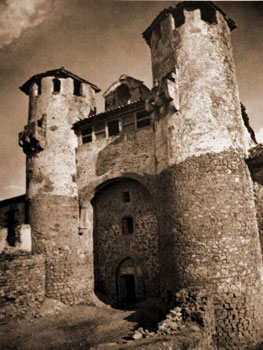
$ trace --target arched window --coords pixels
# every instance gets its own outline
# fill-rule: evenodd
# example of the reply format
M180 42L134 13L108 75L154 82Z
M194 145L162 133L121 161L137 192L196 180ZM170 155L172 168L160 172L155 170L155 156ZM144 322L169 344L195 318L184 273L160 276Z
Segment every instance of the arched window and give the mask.
M133 234L134 232L134 228L133 217L131 216L126 216L122 218L122 233L125 234Z
M121 85L117 87L116 92L116 104L120 106L120 105L124 105L128 103L131 96L130 93L128 86L125 84L121 84Z

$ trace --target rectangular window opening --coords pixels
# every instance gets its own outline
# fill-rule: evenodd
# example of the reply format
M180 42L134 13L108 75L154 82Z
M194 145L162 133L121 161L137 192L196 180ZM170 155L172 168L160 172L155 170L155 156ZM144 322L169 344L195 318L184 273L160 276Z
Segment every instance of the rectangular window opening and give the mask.
M53 78L53 92L55 93L59 93L60 91L61 85L61 81L59 79L55 78L54 80Z
M109 136L113 136L119 134L120 130L119 129L119 122L118 120L115 120L108 122L108 132Z
M103 121L104 122L99 122L95 124L95 130L96 140L98 140L106 137L105 126L105 122Z
M127 216L122 219L122 230L123 234L133 234L134 230L133 223L133 218L131 216Z
M125 191L124 193L123 191L123 202L130 202L130 192L129 191Z
M85 128L87 129L83 129L82 132L82 140L83 144L87 143L92 142L92 128Z
M140 112L136 114L137 128L143 128L147 126L151 125L151 119L150 115L147 111L144 111Z
M82 90L81 92L82 89L82 85L81 82L80 82L76 80L74 80L74 95L79 96L83 95L82 94Z

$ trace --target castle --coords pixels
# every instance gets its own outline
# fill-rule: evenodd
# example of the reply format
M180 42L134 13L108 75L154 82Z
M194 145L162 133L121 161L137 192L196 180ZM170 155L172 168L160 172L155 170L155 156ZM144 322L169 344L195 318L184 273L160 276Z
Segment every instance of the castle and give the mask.
M123 75L104 92L105 112L96 115L95 94L101 90L95 85L62 68L35 75L19 88L29 97L29 110L28 123L19 135L19 143L26 155L26 195L0 202L0 302L0 317L3 319L37 309L46 298L53 298L69 304L87 303L96 301L95 293L107 303L128 303L153 297L166 299L183 288L205 288L213 291L214 308L218 349L243 349L258 339L262 323L263 274L261 248L261 238L263 231L263 146L257 145L244 108L240 103L231 48L231 32L236 26L219 8L209 2L185 2L161 12L142 34L151 51L154 87L150 90L139 80Z

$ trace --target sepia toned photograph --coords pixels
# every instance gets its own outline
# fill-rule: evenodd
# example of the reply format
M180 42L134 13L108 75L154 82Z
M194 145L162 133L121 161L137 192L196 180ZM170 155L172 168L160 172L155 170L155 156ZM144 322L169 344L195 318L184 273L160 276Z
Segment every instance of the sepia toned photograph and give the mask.
M263 19L263 1L244 1L66 0L0 0L0 350L263 350Z

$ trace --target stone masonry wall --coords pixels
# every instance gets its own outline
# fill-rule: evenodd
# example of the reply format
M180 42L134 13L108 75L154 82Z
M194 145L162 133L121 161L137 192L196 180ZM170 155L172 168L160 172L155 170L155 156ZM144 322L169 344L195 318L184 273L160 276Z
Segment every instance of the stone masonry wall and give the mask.
M19 316L24 316L27 312L36 313L44 299L45 295L45 261L42 255L31 255L27 254L11 255L2 254L0 257L0 322L5 321L11 318Z
M259 231L261 247L261 251L263 251L263 167L261 162L258 164L254 164L250 162L248 164L254 184L255 201L257 212L258 227Z
M117 297L116 282L118 266L124 259L128 257L134 260L136 265L142 270L142 276L145 287L147 297L157 295L159 291L159 275L158 224L155 210L151 196L145 188L136 181L128 179L116 182L110 184L97 193L94 200L94 213L95 217L94 240L95 268L95 279L96 283L103 293L110 295L112 299ZM122 218L125 216L132 216L133 220L133 233L129 234L122 233ZM130 202L123 202L123 192L129 192L130 198Z
M88 194L90 197L98 185L109 179L131 173L137 174L143 176L149 174L155 174L155 144L153 128L149 126L142 129L136 130L131 130L128 132L121 132L118 136L96 140L96 142L84 144L78 147L76 156L77 162L77 180L81 202L85 202L85 198Z
M210 286L214 291L217 337L219 348L230 349L242 349L243 344L248 344L256 339L261 323L262 266L258 232L256 222L256 213L250 176L246 164L238 151L231 150L217 154L213 153L189 158L185 161L166 170L161 175L160 207L164 209L163 221L160 226L163 227L161 246L161 275L163 279L162 293L172 294L174 290L191 286Z
M181 9L181 22L176 14L177 8L174 12L160 18L158 25L160 29L159 35L152 34L150 43L153 63L153 76L161 83L170 72L176 74L179 99L177 111L169 110L163 118L160 113L160 124L167 141L167 151L168 165L166 169L157 150L160 176L159 200L160 226L163 230L160 245L161 276L163 279L162 294L171 294L176 290L186 287L200 287L209 285L214 291L218 348L226 349L244 349L250 346L252 341L256 341L261 324L260 313L262 309L262 263L252 183L244 158L251 144L250 137L242 119L231 46L230 28L223 14L207 2L185 2L179 5Z
M88 249L86 237L78 234L78 213L79 209L78 204L75 198L43 195L41 197L31 200L31 223L34 228L35 242L35 249L45 253L47 258L47 271L46 296L60 300L66 303L72 303L89 302L89 295L92 299L93 289L93 263L89 263L93 258ZM72 221L73 213L76 214ZM54 216L49 214L54 212Z

